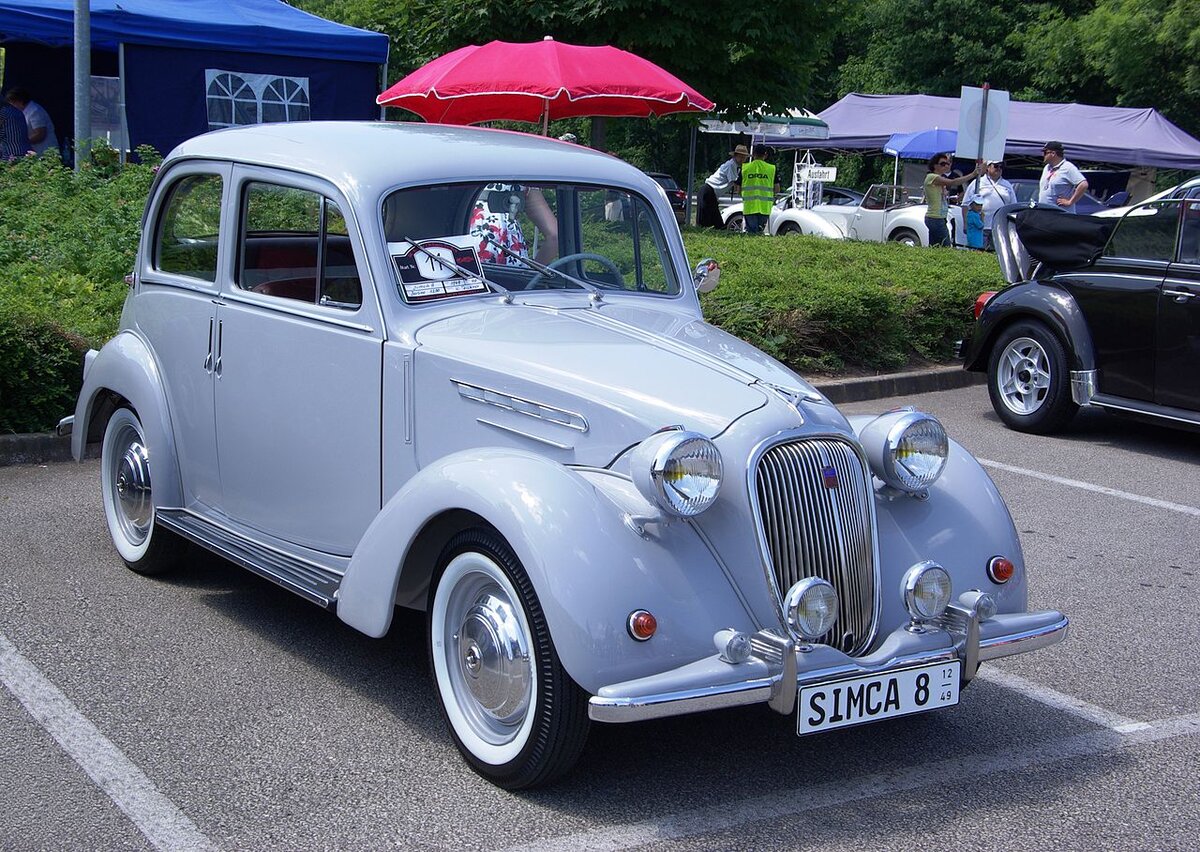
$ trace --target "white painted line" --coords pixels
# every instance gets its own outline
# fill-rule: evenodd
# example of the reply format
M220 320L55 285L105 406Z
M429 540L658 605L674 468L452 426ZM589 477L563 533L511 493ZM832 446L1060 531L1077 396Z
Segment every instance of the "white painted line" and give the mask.
M4 635L0 633L0 681L21 703L34 719L134 823L156 849L167 851L217 850L216 846L172 802L156 789L147 776L89 721L60 690L20 653Z
M1024 743L990 754L965 753L928 764L877 773L848 783L844 780L763 794L754 798L711 803L700 808L664 815L651 820L524 843L509 849L539 852L576 852L580 850L616 850L732 830L747 824L762 825L826 808L937 786L950 787L999 774L1094 756L1152 742L1200 735L1200 713L1157 721L1131 733L1119 733L1105 728L1032 745Z
M1044 686L1027 680L1019 676L990 666L979 669L977 678L1003 687L1050 707L1112 730L1124 733L1143 729L1149 727L1148 723L1136 721Z
M995 461L977 458L981 465L1062 485L1077 488L1155 507L1185 514L1195 517L1200 517L1200 508L1175 503L1122 491L1077 480L1070 479L1010 465Z

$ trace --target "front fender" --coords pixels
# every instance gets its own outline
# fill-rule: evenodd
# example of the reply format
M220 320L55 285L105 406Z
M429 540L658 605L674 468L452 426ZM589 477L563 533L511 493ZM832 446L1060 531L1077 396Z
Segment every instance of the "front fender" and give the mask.
M900 587L901 579L908 568L919 561L934 560L951 574L955 596L973 588L993 594L1001 613L1019 613L1027 610L1027 578L1018 534L1003 498L980 463L958 443L950 439L950 452L943 473L930 489L926 500L907 495L888 496L880 490L876 502L883 605L883 625L896 625L906 619ZM986 566L993 556L1006 556L1017 568L1014 578L1003 585L993 583L987 576ZM857 434L874 417L858 415L849 418Z
M153 500L156 507L183 505L183 494L169 409L158 365L149 347L136 333L126 330L109 340L97 354L89 357L82 387L77 401L72 438L72 454L77 461L82 460L91 428L91 419L98 403L105 393L114 393L126 399L136 412L141 423L153 464Z
M577 683L594 693L601 685L666 670L713 654L713 632L726 627L752 629L753 622L721 567L690 524L676 520L647 523L641 536L626 518L637 503L649 514L658 514L638 496L628 480L603 471L584 474L537 455L517 450L492 448L457 452L426 467L391 498L366 532L350 562L339 591L337 613L344 622L371 636L382 636L390 625L399 587L405 590L400 603L423 603L412 591L422 589L432 565L415 565L407 557L425 527L448 512L465 511L481 517L504 537L523 565L535 589L562 664ZM635 609L647 609L657 617L660 631L648 642L635 642L626 631L627 616Z
M1032 281L1005 288L989 300L980 315L965 356L964 369L981 373L987 371L990 352L1001 330L1012 322L1025 319L1039 320L1051 328L1063 342L1073 370L1085 371L1095 369L1095 353L1087 323L1077 302L1069 292L1053 284Z

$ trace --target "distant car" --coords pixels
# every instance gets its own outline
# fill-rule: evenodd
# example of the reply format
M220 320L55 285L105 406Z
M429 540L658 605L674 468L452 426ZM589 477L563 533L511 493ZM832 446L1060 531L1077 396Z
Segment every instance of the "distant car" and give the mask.
M1200 177L1195 177L1155 194L1139 203L1144 203L1169 199L1200 198ZM1138 204L1107 208L1095 214L1104 217L1121 217Z
M1098 216L1080 217L1045 208L998 210L993 228L999 264L1011 286L995 294L984 294L977 303L978 322L965 351L965 369L987 373L992 406L1004 424L1018 431L1049 434L1065 425L1082 405L1186 428L1200 428L1200 235L1200 198L1170 198L1136 205L1118 220Z
M844 233L820 214L798 205L789 194L778 198L770 211L765 233L772 236L782 236L802 234L820 236L832 239L844 239ZM725 230L745 232L743 204L739 202L722 209L722 214Z
M682 222L685 214L686 207L687 193L682 189L671 175L659 172L647 172L646 174L657 182L665 191L677 221Z

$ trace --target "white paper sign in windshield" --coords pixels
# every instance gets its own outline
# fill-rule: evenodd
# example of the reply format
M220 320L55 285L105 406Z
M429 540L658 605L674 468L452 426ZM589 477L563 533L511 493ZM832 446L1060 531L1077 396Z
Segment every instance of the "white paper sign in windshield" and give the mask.
M416 245L406 241L389 243L389 251L398 274L404 298L411 303L428 301L461 295L485 293L489 290L482 277L480 262L475 248L478 239L465 235L419 240Z

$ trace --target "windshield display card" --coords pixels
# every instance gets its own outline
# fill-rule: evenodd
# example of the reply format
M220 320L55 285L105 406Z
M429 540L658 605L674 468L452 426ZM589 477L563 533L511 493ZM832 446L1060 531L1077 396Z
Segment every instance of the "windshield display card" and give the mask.
M480 263L475 247L477 240L465 235L421 240L414 244L406 241L389 244L389 250L398 274L404 298L409 302L421 302L463 295L486 293L488 288L482 276Z

